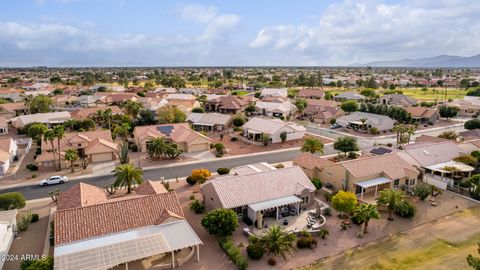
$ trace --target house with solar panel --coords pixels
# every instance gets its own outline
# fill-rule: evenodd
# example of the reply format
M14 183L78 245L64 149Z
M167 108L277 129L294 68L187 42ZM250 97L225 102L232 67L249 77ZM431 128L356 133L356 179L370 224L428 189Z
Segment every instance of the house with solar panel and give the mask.
M177 144L178 149L188 153L195 152L208 151L211 143L211 139L204 135L191 129L188 123L178 123L174 124L168 124L144 126L136 126L133 133L135 142L137 145L140 152L147 152L147 144L153 139L160 137L167 139L173 143Z
M202 242L185 218L181 205L175 192L166 190L160 181L146 181L134 190L134 194L113 198L108 197L104 189L88 184L80 183L61 193L57 202L57 209L54 215L54 270L61 270L152 269L169 269L188 264L195 264L193 257L199 262L199 248Z

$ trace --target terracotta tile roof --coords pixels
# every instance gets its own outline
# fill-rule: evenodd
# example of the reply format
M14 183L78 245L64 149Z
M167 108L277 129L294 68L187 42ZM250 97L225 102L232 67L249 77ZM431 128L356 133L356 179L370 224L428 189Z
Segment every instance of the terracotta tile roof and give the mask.
M247 106L248 102L238 97L232 96L224 96L216 98L213 100L209 102L220 103L219 106L223 109L238 110L243 108Z
M108 141L104 139L97 137L90 141L86 147L85 148L85 154L90 155L88 154L108 153L116 152L118 149L118 145L112 141Z
M307 100L307 102L308 105L323 107L337 107L339 104L339 102L332 100L315 99L311 99Z
M319 89L301 89L298 94L298 97L314 97L323 98L325 94L323 90Z
M465 132L460 132L459 134L465 141L479 139L480 137L480 129L472 129L474 130L463 131Z
M0 150L2 150L8 153L10 152L10 148L12 143L14 143L12 139L10 138L0 138Z
M309 153L303 153L296 157L292 160L293 164L297 165L304 168L311 170L316 168L321 169L325 167L330 165L334 165L335 163L325 158Z
M183 142L190 143L196 139L201 138L208 140L212 140L211 139L191 129L188 123L178 123L174 124L153 125L149 126L136 126L133 133L134 137L140 141L142 141L147 138L154 137L165 137L170 139L174 142L178 143ZM159 128L163 127L167 127L169 126L173 127L170 134L165 134L160 132Z
M97 204L103 202L107 200L107 195L103 189L95 186L83 183L80 183L67 190L62 192L58 198L57 205L57 211L60 210L83 207Z
M417 106L419 107L404 107L404 108L407 112L411 114L412 117L417 118L423 117L428 118L437 113L435 110L429 108L423 107Z
M167 193L168 191L163 184L159 181L146 180L148 181L144 181L141 185L136 188L135 189L135 193L139 195L150 195Z
M426 135L422 134L422 135L418 137L415 139L415 143L422 142L435 142L433 143L449 141L448 139L441 138L433 136Z
M167 193L158 194L147 196L133 196L120 200L106 201L102 203L78 208L64 209L56 212L54 221L55 231L55 245L59 245L71 242L110 234L160 224L170 217L179 218L183 219L184 215L182 209L175 192L169 192Z
M97 111L101 111L105 110L109 108L112 110L112 114L118 114L122 113L121 109L117 106L109 106L107 107L101 107L85 108L79 109L71 112L71 114L72 118L79 119L85 119L90 117L97 113Z
M363 178L372 176L380 174L384 174L392 179L396 179L400 178L414 174L418 175L418 171L411 165L401 158L395 154L385 154L387 155L375 156L366 158L347 161L339 163L349 172L356 178Z
M17 102L15 103L8 103L0 104L0 108L2 108L9 111L21 110L25 110L26 108L26 107L24 102Z
M71 132L65 133L64 137L60 141L61 149L63 150L69 148L78 148L76 144L80 142L88 142L92 141L97 138L102 139L111 143L113 143L110 130L94 130L96 131ZM48 151L52 149L50 142L46 142L42 139L41 147L42 151ZM57 143L55 139L54 147L57 148Z

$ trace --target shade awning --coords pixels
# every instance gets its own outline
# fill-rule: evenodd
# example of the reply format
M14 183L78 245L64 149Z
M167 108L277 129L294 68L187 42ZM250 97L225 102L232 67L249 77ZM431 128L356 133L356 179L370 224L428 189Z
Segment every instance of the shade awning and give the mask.
M210 123L206 123L197 122L193 123L193 125L208 126L213 126L216 124Z
M266 201L264 201L248 205L249 208L256 212L263 210L269 209L281 206L293 204L302 202L302 199L298 198L297 196L291 195L289 196L283 197Z
M389 183L393 180L383 177L378 177L380 178L376 178L358 182L354 183L358 186L365 188L367 188L384 184Z
M445 162L425 167L430 170L435 171L447 173L456 172L454 171L461 172L470 172L474 170L474 168L468 165L459 162L453 161L447 161L449 162Z

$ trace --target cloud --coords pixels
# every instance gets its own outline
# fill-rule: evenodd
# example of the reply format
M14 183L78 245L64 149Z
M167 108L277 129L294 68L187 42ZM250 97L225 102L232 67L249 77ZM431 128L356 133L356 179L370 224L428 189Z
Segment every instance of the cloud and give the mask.
M325 10L316 24L310 25L276 25L260 29L254 39L249 43L250 47L257 50L266 49L275 49L279 55L298 53L313 63L329 65L410 57L424 57L439 54L449 54L472 55L480 52L480 22L477 17L480 10L480 2L464 0L454 1L445 0L441 1L427 0L407 0L394 4L387 4L377 0L346 0L339 3L332 4Z
M178 12L182 18L186 20L190 20L199 23L207 23L214 19L216 17L218 9L215 7L211 6L205 7L207 6L197 5L192 4L190 5L180 5L178 9Z

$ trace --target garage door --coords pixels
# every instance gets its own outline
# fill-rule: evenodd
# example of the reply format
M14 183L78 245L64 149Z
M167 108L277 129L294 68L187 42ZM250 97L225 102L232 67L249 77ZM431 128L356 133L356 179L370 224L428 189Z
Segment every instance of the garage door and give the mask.
M209 145L208 143L204 143L202 144L194 144L190 145L188 149L190 153L191 152L195 152L206 151L209 149Z
M112 159L112 153L104 153L100 154L93 154L92 157L92 162L96 162L111 161Z

